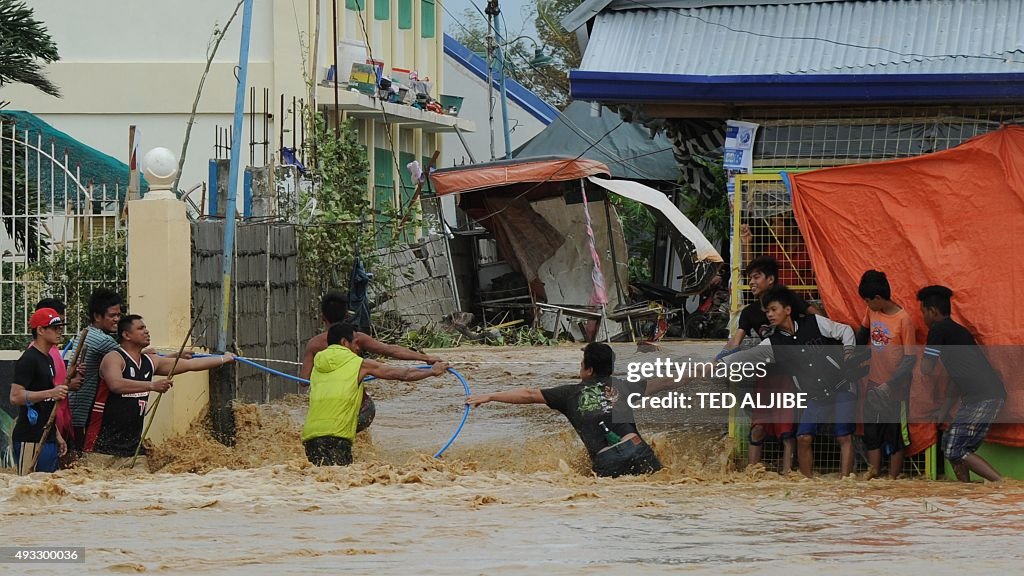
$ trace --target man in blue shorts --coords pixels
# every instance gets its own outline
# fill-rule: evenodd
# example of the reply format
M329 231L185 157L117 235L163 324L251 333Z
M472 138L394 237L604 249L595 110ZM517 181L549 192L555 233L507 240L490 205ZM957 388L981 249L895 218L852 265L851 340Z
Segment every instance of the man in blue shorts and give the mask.
M796 431L799 467L802 474L811 478L814 464L813 439L820 424L834 423L834 433L840 449L840 474L845 477L854 471L854 453L852 441L856 417L856 396L844 383L843 373L845 361L851 356L855 348L855 333L851 327L818 315L799 313L798 297L786 287L775 286L762 296L762 306L773 329L758 346L726 356L721 361L728 363L777 363L781 371L792 378L796 390L807 395L807 407L802 414Z

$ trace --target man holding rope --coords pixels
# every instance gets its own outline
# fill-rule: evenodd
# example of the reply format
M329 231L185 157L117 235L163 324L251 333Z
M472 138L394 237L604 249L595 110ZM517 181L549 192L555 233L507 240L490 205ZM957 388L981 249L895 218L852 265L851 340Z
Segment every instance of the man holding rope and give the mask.
M173 368L176 375L184 372L209 370L234 361L234 355L229 352L221 356L176 360L174 356L166 357L145 353L150 344L150 335L141 315L126 315L117 324L118 348L107 353L100 364L100 380L85 436L84 447L86 465L111 468L126 468L140 442L149 396L153 392L165 393L174 385L171 378L152 381L154 375L167 376Z
M308 460L315 465L345 466L352 463L352 444L356 433L361 400L364 396L363 381L368 375L381 379L411 382L444 374L449 367L443 362L435 362L429 370L408 367L404 368L389 366L359 356L360 351L354 326L347 323L335 323L327 330L326 349L316 354L310 381L309 407L302 434L302 439Z
M305 349L300 370L300 377L309 380L313 371L315 356L328 348L328 332L330 327L345 321L348 316L348 294L332 291L324 295L321 302L322 321L326 330L309 340ZM394 359L417 361L432 365L441 362L440 358L413 351L400 346L385 344L362 332L355 331L351 342L359 351L360 355L370 354L389 357ZM361 431L369 427L375 415L375 408L373 400L363 388L357 431Z
M59 345L50 348L50 355L54 362L55 373L54 378L54 386L66 384L69 391L78 389L81 384L83 373L82 366L77 366L72 370L66 364ZM60 434L67 444L70 451L74 443L74 433L71 423L71 410L68 401L58 403L56 407L55 424ZM35 306L35 310L47 308L53 309L66 321L66 306L60 299L48 297L39 301ZM72 373L69 380L69 369ZM63 454L62 460L67 455ZM67 463L62 461L62 465Z
M12 433L13 451L18 475L25 475L35 471L46 472L55 472L59 464L59 457L67 452L67 444L57 428L52 428L42 437L50 416L56 405L67 397L68 387L64 381L56 386L54 379L56 372L55 363L50 353L53 347L59 345L63 335L64 320L58 312L51 308L41 308L32 314L29 324L33 337L32 344L17 361L9 399L11 404L20 407L17 423ZM34 469L32 463L38 450L39 456Z
M100 363L108 352L115 350L118 346L116 340L111 336L115 331L121 317L122 297L111 289L101 287L96 289L90 296L88 307L90 324L84 342L86 349L83 361L84 371L80 388L71 387L70 403L72 418L72 425L75 436L72 445L76 453L82 451L87 423L97 392ZM76 347L83 343L76 342Z
M652 449L641 437L628 398L634 394L648 396L679 386L670 378L653 378L632 383L614 377L615 357L613 349L608 344L593 342L584 347L579 372L580 382L546 389L522 388L502 392L475 394L468 397L466 401L473 408L491 402L515 404L543 404L563 414L574 428L590 456L593 474L602 477L651 474L661 469L662 465Z

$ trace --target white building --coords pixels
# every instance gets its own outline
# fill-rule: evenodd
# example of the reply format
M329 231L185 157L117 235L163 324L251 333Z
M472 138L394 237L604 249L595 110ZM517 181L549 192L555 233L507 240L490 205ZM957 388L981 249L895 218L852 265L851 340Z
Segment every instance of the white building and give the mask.
M7 85L0 89L0 100L10 101L9 110L29 110L60 130L105 153L128 161L128 125L137 125L141 131L141 151L161 145L179 153L188 120L215 29L223 27L236 7L236 0L176 0L172 2L140 2L129 0L92 0L83 3L64 0L34 0L29 4L57 44L62 59L48 67L49 78L63 91L61 100L24 85ZM277 154L282 134L285 146L291 146L292 112L280 113L281 97L310 100L306 77L322 81L334 57L332 6L337 6L340 80L347 80L352 61L370 57L383 63L386 74L394 69L416 71L433 81L432 97L446 92L442 66L442 12L433 0L338 0L262 0L254 2L247 85L257 89L256 102L247 101L242 146L266 140L268 156ZM385 104L391 137L386 136L381 101L341 88L336 108L333 88L321 85L314 90L318 105L354 121L362 142L367 146L371 167L367 191L378 202L402 200L396 182L409 181L402 160L427 158L442 145L437 133L452 130L456 124L469 133L475 129L471 122L396 104ZM205 84L192 133L180 187L184 189L208 180L216 127L232 126L242 15L240 10L216 54ZM264 89L270 91L266 138L264 138ZM249 135L250 115L257 114L255 135ZM256 165L263 165L263 145L256 149ZM249 149L244 149L243 166L249 164Z

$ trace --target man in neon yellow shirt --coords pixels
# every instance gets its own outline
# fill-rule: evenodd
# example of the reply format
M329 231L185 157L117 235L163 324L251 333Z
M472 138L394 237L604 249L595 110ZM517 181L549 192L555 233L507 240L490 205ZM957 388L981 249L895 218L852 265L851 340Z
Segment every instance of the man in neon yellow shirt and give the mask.
M327 333L327 348L315 355L310 381L309 407L302 435L302 439L308 460L315 465L349 465L352 461L352 442L355 437L359 412L363 396L363 380L369 375L383 380L416 381L443 374L449 369L447 363L437 361L429 370L388 366L359 356L359 347L354 341L354 328L349 322L331 325Z

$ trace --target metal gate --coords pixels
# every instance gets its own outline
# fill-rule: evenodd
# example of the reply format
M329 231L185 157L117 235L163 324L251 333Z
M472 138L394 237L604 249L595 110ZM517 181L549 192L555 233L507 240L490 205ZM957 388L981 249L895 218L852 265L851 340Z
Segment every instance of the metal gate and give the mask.
M818 301L817 283L804 242L793 215L791 199L780 174L776 172L767 174L745 174L736 176L733 217L732 270L733 283L732 310L734 315L750 302L749 286L743 272L751 259L762 254L774 256L778 262L780 272L778 281L795 291L806 300Z
M72 158L63 142L33 125L23 124L7 114L0 114L0 278L0 348L21 349L25 345L29 316L40 298L50 296L62 299L67 305L68 332L79 329L86 318L85 305L92 290L101 284L124 292L126 284L125 233L121 212L122 186L83 181L81 159Z

